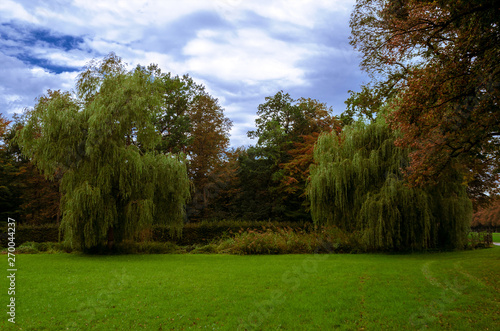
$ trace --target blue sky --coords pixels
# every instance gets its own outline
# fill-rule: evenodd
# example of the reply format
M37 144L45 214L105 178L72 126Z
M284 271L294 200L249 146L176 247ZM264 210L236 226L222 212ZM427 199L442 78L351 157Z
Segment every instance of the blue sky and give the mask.
M295 99L303 97L316 99L332 107L335 115L344 110L348 90L356 90L369 79L359 68L359 58L348 42L350 30L348 23L354 0L273 0L261 1L257 0L147 1L96 1L82 0L64 1L1 0L0 6L0 111L9 117L35 105L35 99L50 89L72 90L76 76L83 66L93 58L99 59L113 51L133 68L137 64L157 63L164 71L179 75L188 74L197 82L203 84L214 97L218 98L227 115L233 122L231 146L256 144L246 136L246 132L253 129L258 105L264 102L264 98L282 90L289 93Z

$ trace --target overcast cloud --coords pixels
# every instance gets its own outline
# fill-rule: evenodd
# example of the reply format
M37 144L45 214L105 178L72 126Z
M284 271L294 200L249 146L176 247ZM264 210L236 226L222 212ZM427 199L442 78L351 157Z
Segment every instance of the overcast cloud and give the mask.
M102 58L113 51L131 66L156 63L165 71L180 75L188 73L196 82L204 84L210 93L217 98L234 124L231 134L231 146L255 144L245 136L253 127L258 105L280 90L290 93L293 98L306 97L317 99L332 106L335 114L342 113L348 90L359 90L359 85L368 79L359 69L359 58L348 43L349 29L348 23L354 0L288 0L246 1L242 0L164 1L92 1L84 0L64 1L1 0L0 8L0 111L9 116L35 104L35 99L49 89L72 90L76 75L91 58Z

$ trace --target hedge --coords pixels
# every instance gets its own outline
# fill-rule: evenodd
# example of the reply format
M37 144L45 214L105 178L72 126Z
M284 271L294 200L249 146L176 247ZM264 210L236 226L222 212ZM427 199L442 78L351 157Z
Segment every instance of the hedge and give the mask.
M180 246L191 245L206 244L214 240L226 237L231 237L235 234L247 229L256 230L260 230L282 228L301 229L306 230L314 228L311 223L289 222L241 221L220 221L216 222L189 223L184 226L181 237L170 236L169 228L164 226L154 226L151 240L162 242L170 241L175 243Z
M180 246L206 244L214 240L230 236L241 231L249 229L253 230L257 230L289 227L293 229L312 229L312 224L308 223L280 222L250 221L219 221L215 222L188 223L184 226L181 237L170 236L170 227L157 225L153 227L152 233L149 233L149 239L156 242L171 242ZM45 242L58 242L59 236L59 228L54 224L48 224L39 226L23 225L16 225L15 242L17 247L26 242L34 242L38 243ZM0 233L0 247L6 247L8 242L7 229L3 226Z
M16 247L18 247L26 242L58 242L59 236L59 229L57 225L53 224L48 224L44 225L35 226L27 225L16 225L15 232L14 236ZM8 243L8 236L6 227L2 227L0 234L0 247L6 247Z
M277 232L284 229L288 231L301 231L307 233L311 232L315 228L311 223L291 222L240 221L219 221L217 222L212 222L190 223L185 225L181 237L170 236L170 230L168 226L161 226L157 225L153 227L152 231L145 233L146 237L155 242L170 242L179 246L200 245L205 245L219 239L229 238L233 238L239 233L255 231L262 232ZM58 242L59 236L59 230L56 224L48 224L39 226L21 225L16 226L15 240L16 248L26 242L42 243L45 242ZM486 245L491 242L491 235L485 237L482 235L471 233L469 241L474 246L483 241ZM0 229L0 247L7 247L8 242L7 229L5 226Z

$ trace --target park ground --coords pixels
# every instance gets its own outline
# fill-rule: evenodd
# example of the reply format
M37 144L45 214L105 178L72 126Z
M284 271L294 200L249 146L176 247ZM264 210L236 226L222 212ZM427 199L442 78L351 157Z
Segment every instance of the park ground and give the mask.
M218 254L197 254L94 256L79 254L21 254L17 256L16 293L16 324L9 323L5 314L0 323L0 329L25 330L177 330L200 329L223 330L328 330L413 330L417 329L484 330L500 330L499 314L500 303L500 247L466 251L396 255L380 254L336 254L241 256ZM2 302L9 302L7 291L2 291ZM5 276L2 282L4 289L9 286Z

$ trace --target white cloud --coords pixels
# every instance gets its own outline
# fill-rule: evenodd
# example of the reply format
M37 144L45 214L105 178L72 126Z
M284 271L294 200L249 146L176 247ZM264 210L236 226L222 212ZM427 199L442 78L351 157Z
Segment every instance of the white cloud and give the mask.
M96 25L114 25L119 26L124 25L128 26L139 25L161 25L175 20L195 11L212 9L211 1L199 0L167 1L147 1L139 0L117 1L98 1L76 0L72 3L77 9L82 10L95 18L90 24Z
M282 22L309 28L313 28L317 23L333 13L349 13L354 2L353 0L278 0L271 1L267 0L250 1L237 0L221 0L216 2L216 8L227 20L236 21L244 19L245 13L249 11L272 21Z
M45 93L47 89L57 90L55 89L70 90L74 87L74 83L77 73L64 72L60 74L56 74L39 67L28 67L21 61L12 57L4 55L0 51L0 61L3 65L0 68L0 111L5 114L11 114L22 112L24 108L34 106L36 98Z
M7 22L12 19L20 20L35 24L39 22L37 18L27 12L22 5L10 0L2 0L0 3L0 22Z
M256 85L263 81L274 81L284 86L304 84L304 69L297 66L298 62L316 53L309 45L299 45L291 44L272 38L262 30L252 29L241 29L234 32L223 32L204 30L199 32L196 39L192 40L184 47L183 52L187 57L186 66L189 71L197 74L209 76L228 81L240 81L252 85Z

